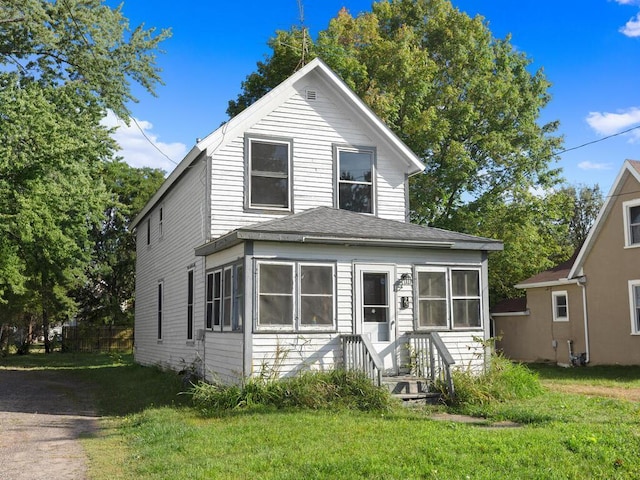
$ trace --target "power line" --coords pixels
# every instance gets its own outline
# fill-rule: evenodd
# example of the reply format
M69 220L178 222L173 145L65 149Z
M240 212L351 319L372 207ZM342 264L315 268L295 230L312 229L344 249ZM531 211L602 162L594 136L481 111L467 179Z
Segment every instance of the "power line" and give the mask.
M637 126L609 135L599 139L584 143L580 145L568 148L555 153L553 155L561 155L570 151L576 150L587 146L607 140L614 137L628 133L637 129L640 129L640 125Z

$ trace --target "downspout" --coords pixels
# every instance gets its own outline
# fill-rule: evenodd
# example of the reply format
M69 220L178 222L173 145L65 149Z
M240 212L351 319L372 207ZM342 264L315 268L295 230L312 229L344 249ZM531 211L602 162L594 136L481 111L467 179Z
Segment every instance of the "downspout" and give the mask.
M585 351L586 357L585 362L588 364L590 361L589 335L588 326L588 313L587 308L586 285L586 278L587 277L583 276L578 279L578 284L582 288L583 310L584 325L585 347Z

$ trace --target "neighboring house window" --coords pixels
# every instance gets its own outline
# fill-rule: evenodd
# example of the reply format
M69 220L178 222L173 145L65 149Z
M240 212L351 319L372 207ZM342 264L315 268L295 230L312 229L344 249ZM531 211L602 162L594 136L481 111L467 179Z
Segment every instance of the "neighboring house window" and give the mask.
M247 139L247 143L249 172L248 203L249 208L290 210L291 174L291 141Z
M293 262L265 262L258 262L257 294L258 298L257 329L283 329L292 330L335 329L335 269L333 264Z
M243 269L241 265L230 265L207 274L206 289L206 328L221 331L241 331L243 323L244 301L244 282Z
M568 296L566 291L552 291L553 317L553 321L569 321L568 302Z
M187 301L187 340L193 340L193 324L194 302L194 270L188 270Z
M357 149L336 147L338 197L337 208L363 213L374 213L374 153L374 149Z
M146 226L146 244L149 245L150 245L151 241L151 223L150 219L147 219Z
M640 200L634 200L623 203L624 212L625 234L625 246L640 246Z
M436 267L417 268L417 285L416 289L417 297L417 328L438 328L455 329L480 328L482 324L481 305L480 269L467 269Z
M158 282L157 299L157 339L162 341L163 313L163 282Z
M640 280L629 280L629 290L630 310L631 316L632 334L640 335Z
M158 227L159 237L162 237L163 235L163 207L160 207L159 210L159 222Z

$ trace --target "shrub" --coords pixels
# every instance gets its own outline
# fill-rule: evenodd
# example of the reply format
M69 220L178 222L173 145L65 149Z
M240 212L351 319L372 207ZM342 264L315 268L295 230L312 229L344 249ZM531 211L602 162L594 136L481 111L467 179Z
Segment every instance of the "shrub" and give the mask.
M499 355L492 355L489 368L483 374L477 374L469 370L456 370L452 373L455 390L455 398L446 398L448 403L455 405L485 405L491 402L530 398L541 394L543 390L537 375L524 365L513 362Z
M340 408L363 410L386 410L391 404L391 396L386 388L375 386L364 374L341 370L333 370L328 372L307 371L293 377L277 379L266 379L262 377L252 377L245 380L242 385L224 385L220 383L208 383L201 381L194 385L190 390L194 403L206 413L250 407L299 408L315 409Z

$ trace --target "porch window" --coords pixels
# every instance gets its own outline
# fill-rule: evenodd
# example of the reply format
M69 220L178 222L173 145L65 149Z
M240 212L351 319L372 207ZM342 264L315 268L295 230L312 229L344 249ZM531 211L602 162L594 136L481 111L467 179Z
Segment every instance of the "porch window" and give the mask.
M452 316L453 328L481 327L480 303L479 270L452 270L451 276L452 292Z
M333 264L324 264L300 262L276 262L260 261L257 265L258 276L257 281L257 328L262 330L277 329L284 329L293 331L304 330L320 330L334 329L335 317L335 277Z
M415 293L417 297L416 328L421 329L476 329L482 327L481 303L480 270L473 268L466 269L439 267L423 267L417 269L417 284Z
M206 291L206 328L220 331L241 331L243 323L244 297L244 278L242 265L237 264L223 267L207 274Z
M640 335L640 280L629 280L629 300L630 304L631 324L631 333L635 335Z
M336 147L338 196L337 208L363 213L374 214L374 149L359 149Z
M248 160L248 208L254 208L284 210L290 210L290 194L291 188L290 184L291 170L291 141L247 139L246 145Z
M553 318L553 321L560 322L565 322L569 320L568 313L568 295L566 291L553 291L552 294Z
M418 323L420 327L447 327L447 316L446 271L443 270L439 271L424 271L418 272L418 294L419 312Z

